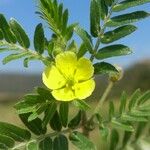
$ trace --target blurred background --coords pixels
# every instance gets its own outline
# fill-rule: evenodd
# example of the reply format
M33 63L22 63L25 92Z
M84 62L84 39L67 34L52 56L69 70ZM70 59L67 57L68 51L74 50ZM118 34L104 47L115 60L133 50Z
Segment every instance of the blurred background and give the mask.
M110 94L110 97L117 100L123 90L127 91L128 94L131 94L135 89L139 88L143 91L150 89L150 19L148 18L143 21L136 23L138 30L134 33L116 43L122 43L129 46L133 49L133 54L127 56L116 58L111 59L107 59L107 62L118 65L122 67L124 71L124 75L121 81L116 84ZM18 118L16 118L14 109L11 106L17 101L25 94L33 91L34 87L42 85L41 76L44 66L39 62L31 62L28 68L23 68L22 60L9 63L6 65L2 65L2 59L9 54L7 53L1 53L0 56L0 121L16 122L20 123ZM14 18L20 22L28 34L32 42L33 38L35 27L39 22L44 22L34 13L38 9L37 4L38 0L0 0L0 13L4 14L7 19ZM89 31L89 4L90 0L59 0L64 3L65 7L69 9L70 14L69 23L79 22L81 26ZM92 99L96 100L100 97L104 90L107 84L107 77L100 76L96 76L95 79L97 83L96 89L92 96ZM150 5L147 4L137 8L140 10L144 10L150 12ZM47 37L51 37L51 31L47 30L47 26L48 25L44 24ZM75 39L80 43L80 41L75 35ZM33 47L31 44L31 48Z

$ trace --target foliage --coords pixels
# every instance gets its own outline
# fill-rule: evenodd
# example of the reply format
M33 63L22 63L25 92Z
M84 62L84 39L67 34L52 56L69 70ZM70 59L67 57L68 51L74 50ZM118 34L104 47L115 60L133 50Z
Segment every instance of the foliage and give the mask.
M63 4L59 4L57 0L39 0L39 9L36 13L47 23L49 28L52 32L50 41L45 37L43 25L40 23L36 26L34 36L34 50L29 49L31 41L22 26L14 19L7 21L4 15L0 13L0 52L10 51L9 55L3 59L3 65L11 61L23 58L24 67L28 67L29 60L40 60L46 66L53 66L56 56L57 55L65 51L73 51L79 59L88 53L90 57L89 59L92 63L95 58L98 62L94 64L94 75L100 75L105 74L109 76L110 82L100 101L98 103L88 120L86 112L92 107L85 101L76 99L69 102L61 102L56 100L51 93L51 90L40 87L36 88L35 92L26 95L14 106L22 122L23 122L27 129L23 129L14 125L2 122L0 122L0 148L5 150L10 149L14 150L24 148L28 150L38 149L45 150L49 149L58 150L68 150L69 146L68 142L71 141L78 149L85 150L96 150L97 148L89 138L89 133L93 131L96 127L99 129L101 137L107 141L110 150L117 149L124 149L129 145L134 146L137 141L143 133L144 127L145 129L149 122L150 108L150 91L141 93L139 89L134 92L129 99L124 91L119 102L119 111L115 106L114 102L110 101L107 120L102 116L100 110L102 109L103 103L107 97L114 83L121 79L121 71L115 66L106 62L107 58L131 54L132 50L128 46L121 44L112 44L114 42L129 35L138 29L133 23L150 16L149 12L141 11L128 12L127 14L120 14L120 11L150 2L149 0L125 0L120 2L119 0L91 0L90 5L90 33L81 27L76 23L69 25L68 22L69 14L68 9L64 9ZM77 110L77 114L75 114L73 118L69 119L69 110L71 103ZM79 47L75 41L73 34L75 33L80 37L82 41ZM123 138L120 138L119 130L124 132ZM110 44L109 46L104 46L100 48L100 43L105 44ZM117 12L114 17L113 12ZM49 132L49 128L54 131ZM116 29L110 29L109 27L114 28Z

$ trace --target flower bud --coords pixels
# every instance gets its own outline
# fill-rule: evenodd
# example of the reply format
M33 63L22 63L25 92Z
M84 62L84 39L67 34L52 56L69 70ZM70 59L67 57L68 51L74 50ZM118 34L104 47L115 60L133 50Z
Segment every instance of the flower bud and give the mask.
M117 65L113 65L115 66L115 68L119 71L115 73L111 73L109 76L110 81L115 82L116 82L122 79L123 75L123 71L121 67Z

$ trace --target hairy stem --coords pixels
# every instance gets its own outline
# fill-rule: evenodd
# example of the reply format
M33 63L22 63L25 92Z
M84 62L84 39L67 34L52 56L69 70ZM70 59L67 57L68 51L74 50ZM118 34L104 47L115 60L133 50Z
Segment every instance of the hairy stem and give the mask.
M110 81L107 87L100 100L99 99L99 104L98 102L96 109L95 107L94 114L100 113L99 112L100 110L103 105L103 104L110 92L114 84L114 82Z

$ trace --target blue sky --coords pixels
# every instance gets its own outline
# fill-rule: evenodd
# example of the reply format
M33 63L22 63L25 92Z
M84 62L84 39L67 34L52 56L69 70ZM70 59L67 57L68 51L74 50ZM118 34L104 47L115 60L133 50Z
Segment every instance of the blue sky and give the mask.
M117 64L125 68L134 63L142 60L145 58L150 59L150 18L144 20L137 23L136 24L138 28L138 30L134 33L126 38L123 39L115 43L120 43L125 44L129 46L133 49L133 54L128 56L122 57L116 57L112 59L108 59L107 61L113 63L113 64ZM43 22L39 18L35 13L37 9L37 0L0 0L0 13L6 14L5 15L8 20L12 17L16 19L22 24L29 36L32 42L35 25L36 26L39 22ZM71 23L75 22L79 22L81 26L89 30L89 4L90 0L61 0L59 1L64 2L65 8L66 6L69 10L70 14L69 22ZM2 58L8 54L4 53L6 54L0 54L0 73L11 71L11 72L30 73L42 72L43 68L42 64L38 62L31 62L29 66L29 68L25 69L23 68L22 61L21 60L9 63L8 64L3 66L1 62ZM150 12L150 4L149 4L138 7L137 6L136 10L144 10ZM49 31L45 34L50 35Z

